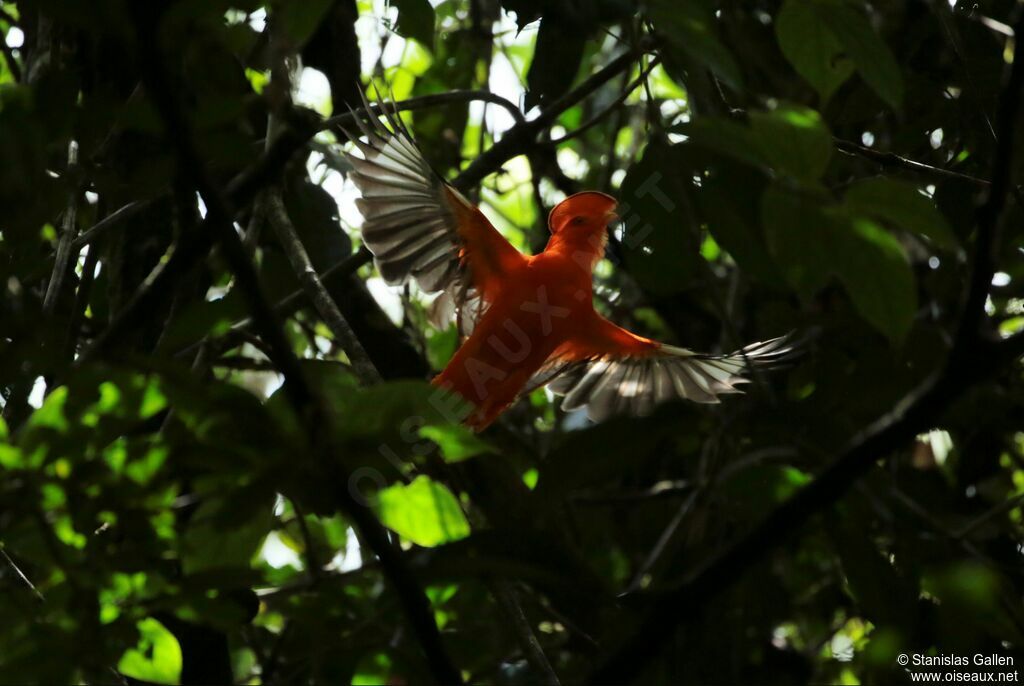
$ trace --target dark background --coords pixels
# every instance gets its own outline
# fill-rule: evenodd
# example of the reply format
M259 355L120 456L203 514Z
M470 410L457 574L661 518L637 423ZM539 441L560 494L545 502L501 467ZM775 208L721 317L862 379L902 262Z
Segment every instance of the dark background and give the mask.
M1024 493L1024 258L1019 110L1024 58L1013 61L1014 2L661 0L451 0L220 2L35 0L0 5L0 278L0 683L412 683L464 680L486 683L906 683L899 653L1024 656L1021 500ZM427 381L455 350L457 330L428 325L428 300L412 289L384 290L359 242L339 127L368 82L415 111L404 115L433 165L477 201L520 249L543 247L546 213L563 195L589 188L615 193L629 209L596 276L597 309L645 336L718 353L795 329L803 355L717 407L670 403L644 418L618 418L593 427L538 390L478 437L436 415ZM512 102L484 94L492 82L526 95ZM641 190L653 178L672 206ZM323 283L306 277L301 243Z

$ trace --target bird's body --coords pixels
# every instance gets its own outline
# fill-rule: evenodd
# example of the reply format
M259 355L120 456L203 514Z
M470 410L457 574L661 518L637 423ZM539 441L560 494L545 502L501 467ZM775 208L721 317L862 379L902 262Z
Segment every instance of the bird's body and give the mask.
M472 331L434 383L454 390L477 407L477 413L469 421L476 427L486 426L520 394L543 366L551 359L569 358L582 353L586 341L619 333L623 347L630 346L637 355L658 345L618 328L599 315L592 305L592 266L600 257L595 248L585 242L558 240L554 236L545 251L535 256L525 256L506 275L501 288L488 305Z
M390 126L360 124L366 143L352 136L363 157L348 156L355 170L351 176L363 195L358 204L365 219L362 235L386 281L394 284L414 278L425 291L447 290L468 316L474 316L472 331L434 382L457 393L476 407L466 422L478 430L492 423L520 394L545 384L566 395L563 408L587 407L589 416L598 420L618 412L647 413L657 402L684 397L699 402L716 402L721 394L738 392L735 386L745 380L739 375L753 365L772 363L789 351L782 338L754 344L727 356L710 356L662 344L631 333L604 318L593 307L592 272L604 253L608 223L616 219L614 198L599 192L582 192L564 199L549 215L550 239L544 251L532 257L520 253L492 226L483 213L432 171L398 118L383 107Z

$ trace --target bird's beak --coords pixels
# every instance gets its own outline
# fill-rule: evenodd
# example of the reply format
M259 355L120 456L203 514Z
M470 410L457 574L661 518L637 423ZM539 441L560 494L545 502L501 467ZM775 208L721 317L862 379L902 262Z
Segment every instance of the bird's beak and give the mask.
M604 216L605 224L609 225L619 221L621 218L616 210L618 208L614 208L614 209L607 211Z

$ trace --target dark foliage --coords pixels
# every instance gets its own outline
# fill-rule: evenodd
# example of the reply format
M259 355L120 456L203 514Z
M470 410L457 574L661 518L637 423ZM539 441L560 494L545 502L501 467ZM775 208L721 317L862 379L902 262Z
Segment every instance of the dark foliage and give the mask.
M1024 259L1023 48L1020 4L1011 1L867 3L861 0L645 0L399 0L157 1L2 0L0 8L0 478L0 683L557 683L909 683L899 654L1024 657L1024 377ZM647 416L590 425L538 390L479 437L445 419L427 381L452 356L459 332L429 324L429 300L413 289L384 288L360 243L342 136L363 84L400 104L426 155L523 250L544 245L546 212L565 194L592 188L617 195L625 218L596 274L597 309L641 334L696 349L720 352L795 329L804 340L801 358L720 405L666 404ZM309 277L299 245L323 283Z

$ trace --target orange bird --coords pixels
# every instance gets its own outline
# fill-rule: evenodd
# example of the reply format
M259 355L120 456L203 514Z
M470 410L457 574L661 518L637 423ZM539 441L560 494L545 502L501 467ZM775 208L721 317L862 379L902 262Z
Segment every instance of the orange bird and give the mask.
M726 356L707 355L649 340L613 324L593 309L592 270L604 254L608 224L617 219L615 198L593 190L569 196L552 210L547 221L551 236L543 252L530 257L519 252L493 226L482 212L436 173L426 161L398 115L381 102L386 123L373 116L368 123L354 116L365 140L349 134L362 156L346 155L354 170L349 174L363 197L356 201L364 220L362 236L385 282L396 286L412 279L427 293L445 291L454 300L461 322L473 324L471 332L433 384L456 392L476 408L465 421L476 430L484 429L521 395L549 382L552 391L564 395L563 409L585 408L594 422L618 413L644 414L658 403L677 398L712 404L723 394L736 393L750 367L775 363L790 351L785 336L754 344Z

